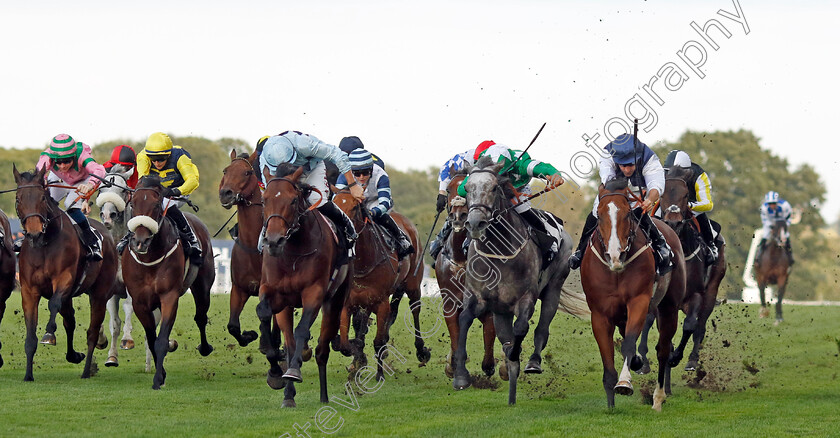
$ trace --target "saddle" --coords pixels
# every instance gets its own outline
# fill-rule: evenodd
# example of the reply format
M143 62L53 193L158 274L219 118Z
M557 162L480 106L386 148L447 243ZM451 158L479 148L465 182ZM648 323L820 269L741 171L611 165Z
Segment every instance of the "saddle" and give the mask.
M73 226L80 243L81 243L82 253L85 257L81 257L85 260L87 260L87 255L89 255L89 251L80 227L79 225L74 223ZM97 230L95 228L91 227L101 249L102 248L103 242L103 237L101 233Z
M563 220L549 213L538 209L532 209L542 221L545 228L549 232L547 234L530 227L531 231L530 236L541 252L544 255L541 269L545 269L551 261L547 256L551 251L552 247L556 245L558 251L562 244L562 240Z

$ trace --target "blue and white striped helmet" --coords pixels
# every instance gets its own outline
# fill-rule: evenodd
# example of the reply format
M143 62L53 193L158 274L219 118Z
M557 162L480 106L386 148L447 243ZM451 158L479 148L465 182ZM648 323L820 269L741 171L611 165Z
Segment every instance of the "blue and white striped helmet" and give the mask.
M765 196L764 204L765 203L778 203L780 197L779 196L778 192L773 191L769 191Z
M373 167L373 159L372 155L369 151L362 149L355 149L349 153L349 160L352 170L359 170L368 169Z

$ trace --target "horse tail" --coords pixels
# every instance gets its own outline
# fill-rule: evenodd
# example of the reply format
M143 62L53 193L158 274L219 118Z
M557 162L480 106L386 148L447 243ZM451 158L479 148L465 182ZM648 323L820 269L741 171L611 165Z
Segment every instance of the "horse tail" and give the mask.
M582 293L573 291L562 286L558 305L558 309L568 314L582 319L591 315L590 310L586 301L586 296Z

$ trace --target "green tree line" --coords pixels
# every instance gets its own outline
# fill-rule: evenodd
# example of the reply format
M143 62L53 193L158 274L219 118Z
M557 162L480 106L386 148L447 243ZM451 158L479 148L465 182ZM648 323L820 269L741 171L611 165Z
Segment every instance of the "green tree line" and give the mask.
M760 227L759 208L767 191L775 190L802 212L801 222L791 227L793 247L797 258L789 284L787 296L793 299L809 299L840 300L838 259L840 255L840 243L836 228L828 227L818 211L825 199L826 189L812 166L803 165L793 168L788 162L760 146L760 139L748 130L735 132L686 132L674 143L659 143L653 147L662 160L672 148L684 150L708 172L713 184L714 211L709 216L722 224L727 243L726 251L729 270L721 289L721 296L738 299L744 286L742 276L753 232ZM190 198L201 208L197 214L214 233L234 212L223 209L218 200L218 187L223 169L229 162L229 152L234 148L239 152L251 152L254 147L244 140L228 138L214 140L198 137L173 137L173 142L189 151L201 174L199 187ZM444 211L433 230L438 167L430 167L424 170L401 170L388 166L388 172L391 180L396 209L414 222L424 245L430 232L438 232L445 219ZM582 224L590 210L595 192L595 183L591 181L579 187L569 183L533 201L534 206L550 211L563 219L576 245ZM13 188L12 163L21 171L32 169L44 146L25 149L0 149L0 188ZM118 139L93 146L93 154L99 163L107 161L114 147L120 144L127 144L140 152L144 142ZM14 218L14 193L0 196L0 208ZM387 151L374 151L388 163ZM542 189L542 183L534 181L535 192ZM217 238L230 238L226 232L221 232ZM91 217L99 217L95 207Z

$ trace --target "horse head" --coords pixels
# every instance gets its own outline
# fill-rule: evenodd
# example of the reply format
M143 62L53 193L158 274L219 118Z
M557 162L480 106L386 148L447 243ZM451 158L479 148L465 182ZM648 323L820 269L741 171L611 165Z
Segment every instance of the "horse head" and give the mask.
M494 163L490 157L482 157L470 170L468 179L465 188L467 195L468 213L466 223L466 227L473 239L481 239L490 223L496 219L495 215L501 210L506 199L503 195L498 173L503 168L504 162Z
M142 177L138 183L134 195L131 199L130 204L134 216L129 220L128 225L129 230L134 233L130 243L131 249L138 254L143 254L147 253L154 237L160 229L164 218L164 213L162 202L163 187L160 182L160 177L151 175Z
M662 220L679 234L680 229L686 220L691 218L689 203L689 185L694 177L692 169L675 166L668 171L666 178L666 182L664 191L660 199L660 203L663 213Z
M785 247L788 237L787 229L788 231L787 221L784 219L776 219L771 229L771 236L774 242L779 246Z
M453 231L458 232L462 231L465 227L468 215L468 209L466 199L457 194L457 189L458 187L466 176L466 173L459 173L451 179L447 187L448 204L449 208L448 217L448 221L453 225Z
M288 241L301 227L301 218L305 213L313 208L308 205L307 196L313 188L300 182L304 168L285 163L279 167L275 176L270 175L267 168L264 175L267 182L263 193L264 205L264 232L263 245L268 247L269 255L276 257L280 255L284 246Z
M106 175L96 200L96 204L100 209L100 218L103 223L109 230L114 228L118 224L122 225L125 221L125 212L131 197L131 192L128 186L128 180L133 174L135 169L119 164L115 164Z
M243 154L237 155L235 150L232 150L230 156L231 162L223 171L223 176L219 186L219 198L222 205L225 209L229 209L233 206L239 204L250 205L261 201L254 202L253 198L259 195L259 182L256 174L254 170L254 164L257 158L256 153L251 155Z
M40 170L21 173L13 165L13 172L17 186L16 195L16 212L20 220L26 238L30 240L31 244L36 247L42 247L46 245L45 233L50 221L54 216L54 209L57 205L48 192L45 176L47 171L47 166L43 166Z
M627 179L622 178L607 181L607 184L599 186L598 225L598 235L604 248L605 248L610 270L614 272L620 272L624 270L626 258L632 244L634 235L631 218L631 209L628 197Z

